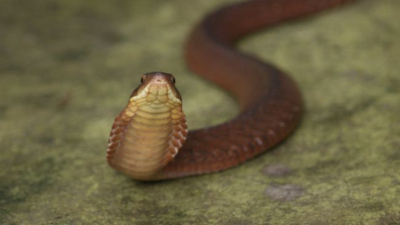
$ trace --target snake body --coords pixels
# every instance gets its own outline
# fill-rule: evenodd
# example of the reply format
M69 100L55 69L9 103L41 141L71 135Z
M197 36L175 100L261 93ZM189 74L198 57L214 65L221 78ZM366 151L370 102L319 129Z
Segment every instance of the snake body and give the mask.
M233 48L234 42L245 35L261 28L314 13L350 1L344 0L253 0L234 4L220 9L208 15L201 23L197 25L189 37L185 54L188 65L195 72L226 89L237 98L241 110L236 118L219 125L187 132L186 120L182 110L180 93L175 88L173 75L159 72L145 74L146 79L132 94L128 104L115 120L110 136L107 154L108 163L114 168L137 180L161 180L220 171L240 164L266 151L280 142L293 132L301 118L303 107L301 95L294 81L279 69L252 56L239 52ZM157 79L160 84L156 87Z

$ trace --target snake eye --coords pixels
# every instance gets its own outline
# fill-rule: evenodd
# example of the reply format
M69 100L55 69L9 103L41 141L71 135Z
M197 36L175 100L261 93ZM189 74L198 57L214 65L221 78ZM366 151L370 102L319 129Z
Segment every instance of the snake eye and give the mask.
M141 83L143 83L146 77L144 74L141 79Z
M176 81L174 77L171 77L172 82L173 82L175 85Z

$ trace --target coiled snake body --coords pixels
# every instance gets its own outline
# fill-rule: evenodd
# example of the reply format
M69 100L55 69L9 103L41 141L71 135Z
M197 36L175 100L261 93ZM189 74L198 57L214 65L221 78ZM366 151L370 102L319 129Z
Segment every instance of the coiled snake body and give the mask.
M293 19L341 4L350 0L256 0L230 5L207 16L194 30L189 37L185 54L188 65L195 72L228 90L238 99L241 111L237 117L220 125L188 132L185 117L182 111L182 99L175 86L175 78L170 74L155 72L143 75L141 84L132 94L127 106L116 118L110 135L107 157L110 166L137 180L161 180L219 171L239 164L269 149L287 137L294 129L300 120L302 112L302 99L296 84L279 69L256 58L237 51L231 46L237 39L262 27L274 25L282 21Z

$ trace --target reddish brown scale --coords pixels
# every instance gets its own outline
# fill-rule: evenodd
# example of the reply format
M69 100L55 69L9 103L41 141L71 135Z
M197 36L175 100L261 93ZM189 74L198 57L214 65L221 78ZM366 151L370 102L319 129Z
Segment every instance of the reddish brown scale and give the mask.
M255 0L232 5L219 10L211 14L195 28L188 40L186 51L187 62L192 70L202 76L216 83L234 94L238 100L241 108L240 114L234 119L223 124L216 126L189 132L186 142L180 151L175 157L154 179L168 179L218 171L237 165L266 151L286 138L294 129L300 120L303 106L301 96L295 83L280 70L251 56L238 52L231 47L236 40L249 33L266 26L272 26L285 21L305 16L352 0L310 0L306 1L292 0Z

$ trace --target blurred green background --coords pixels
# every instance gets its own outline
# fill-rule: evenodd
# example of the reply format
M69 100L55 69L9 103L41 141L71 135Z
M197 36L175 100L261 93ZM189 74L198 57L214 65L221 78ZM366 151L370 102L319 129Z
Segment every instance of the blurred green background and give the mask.
M219 173L164 182L150 183L135 182L109 168L104 157L109 131L114 118L125 105L132 90L138 85L142 73L158 70L173 73L184 99L184 105L190 129L223 122L237 113L235 101L225 92L188 71L182 58L183 44L189 31L205 14L230 0L201 1L173 0L169 1L141 0L96 1L60 0L27 1L19 0L0 0L0 224L400 224L400 78L399 73L400 47L400 1L388 0L360 0L351 5L314 17L285 24L253 35L240 43L240 48L274 63L292 75L302 89L307 109L303 122L295 134L272 151L235 168Z

